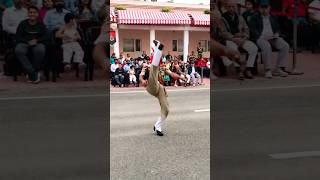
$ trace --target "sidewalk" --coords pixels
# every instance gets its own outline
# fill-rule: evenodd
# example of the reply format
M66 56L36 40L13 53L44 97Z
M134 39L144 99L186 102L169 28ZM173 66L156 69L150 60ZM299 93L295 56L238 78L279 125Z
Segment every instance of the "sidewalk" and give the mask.
M290 75L284 78L282 77L273 77L272 79L268 79L264 77L264 73L263 64L260 63L261 59L259 58L258 64L259 68L259 74L252 80L248 79L241 81L237 80L233 68L229 68L233 72L229 72L228 76L224 77L219 77L219 79L214 81L214 87L222 87L224 88L238 86L254 86L279 85L288 84L292 85L299 84L311 84L320 83L320 53L314 54L313 55L310 51L307 51L297 54L297 64L296 66L298 71L304 72L304 75ZM288 66L287 70L291 70L292 66L292 54L290 54L288 61ZM276 61L277 53L273 53L273 68Z
M19 76L17 82L13 81L13 77L9 76L0 75L0 91L21 90L32 90L55 89L72 89L83 88L106 87L107 83L106 79L101 71L95 71L94 80L92 81L84 81L84 77L82 72L80 72L80 77L76 78L75 74L73 71L69 73L62 73L60 78L57 79L57 82L45 81L42 75L42 80L39 84L35 84L27 83L25 76ZM110 92L127 91L142 90L146 89L143 87L125 87L121 88L110 85ZM182 87L184 86L176 87L172 86L166 88L170 89L174 89L197 88L210 88L210 78L203 78L203 85L198 86L194 87Z
M2 74L0 74L0 91L21 90L29 90L50 89L65 89L86 88L97 87L106 86L106 81L104 76L102 72L98 70L95 70L94 74L93 81L84 81L84 74L81 70L80 75L79 79L75 76L75 72L73 71L69 73L64 73L60 74L60 78L57 78L57 82L47 81L45 81L43 75L41 78L41 82L38 84L33 84L26 82L26 77L22 76L18 76L18 81L13 81L13 77L11 76L5 76Z
M210 88L210 79L208 78L203 78L203 85L195 86L196 87L191 86L183 87L185 86L180 86L176 87L172 86L166 86L166 89L183 89L200 88ZM121 92L130 91L145 90L145 87L139 86L141 87L131 87L133 86L127 87L122 87L124 88L110 86L110 92Z

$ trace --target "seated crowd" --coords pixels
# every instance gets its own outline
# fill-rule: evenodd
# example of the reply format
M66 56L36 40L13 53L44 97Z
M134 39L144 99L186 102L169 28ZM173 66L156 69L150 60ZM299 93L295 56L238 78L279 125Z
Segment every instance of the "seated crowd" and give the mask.
M108 17L105 9L107 5L105 0L9 0L5 1L0 1L1 36L1 40L7 49L6 54L11 48L11 51L21 65L29 81L37 84L40 80L40 71L43 64L56 64L52 61L61 61L66 71L70 70L74 64L80 67L86 67L85 57L94 58L98 65L105 69L104 64L106 57L105 47L107 38L104 32L104 20ZM94 40L88 29L98 28L98 32ZM57 53L60 48L62 53L61 58L57 56Z
M213 27L212 39L224 46L224 48L231 50L239 56L230 56L238 58L231 58L223 55L214 57L214 65L213 72L219 75L223 75L221 68L225 68L231 65L235 67L239 79L242 80L245 78L252 79L256 73L257 69L256 61L258 52L260 52L263 65L264 65L264 77L271 78L274 76L286 77L292 73L286 68L288 63L288 56L293 42L292 37L294 4L294 0L289 0L277 1L282 3L282 8L281 12L274 12L271 8L271 0L246 0L242 11L242 6L235 0L228 0L226 1L220 1L216 4L212 13L213 19L212 25ZM298 16L297 20L298 26L298 47L310 48L312 44L313 47L319 47L320 27L320 1L316 0L309 2L306 0L298 0ZM276 51L278 55L274 68L272 65L272 53ZM291 24L291 26L284 26L284 24ZM310 44L312 38L314 42ZM245 58L241 54L247 55Z
M174 87L183 86L196 86L201 85L201 73L205 77L209 78L210 74L210 61L207 59L202 57L202 55L198 53L198 59L195 55L193 50L192 53L188 57L187 62L184 62L181 57L173 57L169 51L167 55L163 55L159 73L159 82L166 86L176 86ZM143 51L142 55L136 58L132 58L129 53L125 57L122 52L119 58L116 58L114 52L110 58L111 80L111 84L116 87L127 87L131 85L134 86L139 87L139 76L143 68L148 68L150 65L150 57ZM171 73L178 75L179 79L170 76ZM168 70L170 73L166 73Z

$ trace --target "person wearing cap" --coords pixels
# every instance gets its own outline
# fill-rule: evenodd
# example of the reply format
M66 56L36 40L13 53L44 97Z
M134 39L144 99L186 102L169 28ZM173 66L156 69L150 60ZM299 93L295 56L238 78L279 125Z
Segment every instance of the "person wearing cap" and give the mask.
M161 61L162 53L164 46L160 41L154 40L153 43L152 51L151 62L150 66L145 64L144 65L141 72L139 76L139 79L141 83L144 87L146 87L147 92L158 99L161 109L161 116L159 117L154 125L153 129L156 133L159 136L163 136L162 127L167 118L167 117L169 113L169 104L167 98L167 93L163 85L159 83L159 70ZM165 73L174 78L180 78L180 76L167 70L166 69Z
M140 81L144 87L146 87L147 92L158 99L161 109L161 115L158 119L154 125L153 129L156 133L159 136L163 136L162 127L169 113L169 104L167 98L167 94L165 89L163 85L160 84L158 80L159 72L159 68L162 55L162 51L164 47L165 46L158 41L154 39L153 43L154 47L152 47L153 52L151 57L152 61L151 63L150 70L147 69L147 66L144 65L141 72L139 77Z
M256 42L261 51L263 63L265 67L265 78L271 78L274 76L278 76L285 77L289 75L285 71L285 67L287 63L289 51L289 45L284 39L280 37L280 26L278 21L276 17L270 14L270 6L268 0L261 0L259 7L259 11L254 15L251 18L249 22L250 34L250 39ZM272 73L271 67L272 53L272 48L279 50L278 54L276 66Z

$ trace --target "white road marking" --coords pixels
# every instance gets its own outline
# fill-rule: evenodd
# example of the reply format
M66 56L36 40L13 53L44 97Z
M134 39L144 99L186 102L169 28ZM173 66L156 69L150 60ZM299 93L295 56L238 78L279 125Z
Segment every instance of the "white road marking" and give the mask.
M285 159L298 158L311 157L320 156L320 151L305 151L303 152L298 152L286 153L270 154L269 156L273 159Z
M210 109L200 109L199 110L195 110L193 111L197 113L200 112L210 112Z
M198 88L196 89L166 89L167 92L176 92L191 91L197 91L206 90L210 90L210 88ZM142 90L131 91L127 91L113 92L111 90L110 94L125 94L140 93L146 93L148 92L144 89Z
M240 91L257 90L268 90L283 89L300 88L307 88L320 87L320 84L315 84L311 85L301 85L285 86L280 86L264 87L247 88L242 88L220 89L214 89L211 91L216 92L225 92Z

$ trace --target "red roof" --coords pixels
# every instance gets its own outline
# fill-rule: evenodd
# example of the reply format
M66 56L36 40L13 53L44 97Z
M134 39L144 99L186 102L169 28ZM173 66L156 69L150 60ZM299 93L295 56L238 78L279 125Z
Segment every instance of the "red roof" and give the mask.
M144 10L143 11L139 10L134 10L130 9L132 10L119 10L118 13L118 23L121 24L143 24L164 25L189 25L191 24L191 20L188 14L187 13L177 12L163 12L152 10L154 11L146 10L148 11Z
M190 14L192 17L194 21L194 23L192 24L197 25L206 26L210 26L210 16L209 14L199 13L190 13Z
M110 21L112 22L116 22L115 8L111 7L110 8Z

